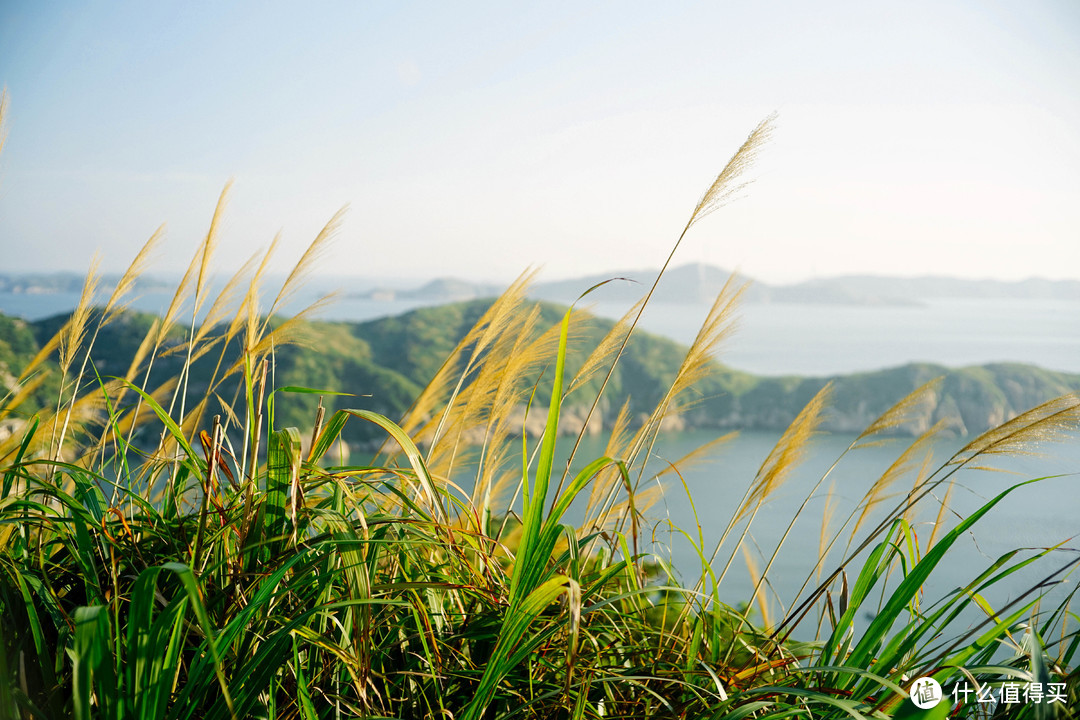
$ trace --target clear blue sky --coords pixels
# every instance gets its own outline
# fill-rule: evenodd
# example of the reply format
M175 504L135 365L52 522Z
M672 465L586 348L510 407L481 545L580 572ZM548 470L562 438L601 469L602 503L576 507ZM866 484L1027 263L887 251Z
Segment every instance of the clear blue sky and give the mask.
M0 165L0 237L4 270L84 270L98 248L107 268L122 268L159 223L167 223L168 243L155 268L163 272L183 267L206 228L218 193L229 177L236 180L223 237L221 267L234 267L283 231L282 261L293 259L339 206L351 207L324 271L339 274L507 279L530 265L544 265L546 278L659 265L700 193L757 121L778 110L779 123L746 198L710 217L693 231L679 260L711 262L774 282L846 273L935 274L1013 279L1031 276L1080 278L1080 4L1074 0L883 2L312 2L6 2L0 3L0 80L9 94L8 138Z

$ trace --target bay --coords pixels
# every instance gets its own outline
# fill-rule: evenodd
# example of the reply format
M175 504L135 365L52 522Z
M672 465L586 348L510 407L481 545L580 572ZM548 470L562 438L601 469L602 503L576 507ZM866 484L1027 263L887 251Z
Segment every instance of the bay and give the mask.
M1020 549L1018 558L1064 543L1046 558L992 586L985 597L999 611L1080 555L1075 539L1080 531L1080 438L1075 433L1061 442L1041 445L1036 455L985 458L976 464L994 467L998 471L963 469L953 476L954 485L937 539L1004 490L1023 481L1044 478L1012 492L958 540L924 586L923 599L928 605L974 579L1004 553ZM805 459L752 521L745 544L761 571L776 551L764 591L775 617L809 594L910 490L918 465L895 482L887 499L875 508L852 537L853 520L843 527L873 484L909 445L901 439L845 452L856 436L825 433L815 439ZM675 568L675 579L684 585L696 584L703 571L702 557L711 558L745 491L778 438L778 433L746 432L698 466L680 467L680 475L655 476L662 469L716 436L705 431L662 434L639 485L639 492L655 486L662 488L661 500L643 513L640 548ZM754 586L742 550L731 556L743 522L719 549L711 566L718 575L731 560L720 590L721 600L732 606L751 601ZM943 484L921 502L912 522L923 551L932 534L947 486ZM934 445L932 468L943 464L968 440L948 439ZM842 538L827 552L818 574L825 506L831 493L834 508L827 526L827 535ZM577 456L575 471L604 452L602 439L586 439ZM1058 602L1077 587L1075 572L1053 587L1047 598ZM846 568L850 583L855 580L866 553ZM571 508L571 520L580 521L585 514L582 501ZM972 623L986 618L970 612L965 619ZM564 467L567 450L565 445L558 467Z

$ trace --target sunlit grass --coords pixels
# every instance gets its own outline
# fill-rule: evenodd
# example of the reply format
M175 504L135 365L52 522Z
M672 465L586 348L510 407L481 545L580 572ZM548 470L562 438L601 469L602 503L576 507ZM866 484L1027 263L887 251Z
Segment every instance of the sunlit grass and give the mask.
M908 692L916 676L993 685L1010 681L1064 684L1067 702L1004 708L1001 717L1068 717L1077 698L1075 618L1065 605L1040 609L1041 586L1008 607L992 607L986 593L1002 579L1053 552L1009 553L941 599L921 598L924 583L963 534L1022 482L950 529L919 538L912 525L916 507L934 507L933 489L949 486L957 471L1077 427L1080 399L1066 395L978 437L936 470L929 464L929 432L901 454L834 530L843 510L832 497L819 521L821 557L792 605L777 614L764 593L776 553L760 568L748 552L752 526L762 521L787 528L777 548L808 532L804 510L830 477L827 472L792 518L771 517L770 501L805 454L829 401L827 387L808 403L751 479L731 489L728 515L707 519L718 544L706 548L702 527L677 529L696 547L701 583L678 586L650 552L643 519L656 495L647 464L664 422L694 402L693 388L712 368L711 356L730 328L740 290L732 284L717 299L670 386L649 415L631 419L623 398L606 398L624 409L610 427L604 456L563 466L554 460L565 399L601 377L594 411L636 327L644 301L594 347L574 375L566 369L567 350L586 315L572 309L552 328L525 299L526 275L495 301L444 362L408 412L396 422L363 408L313 416L310 428L277 427L273 405L284 393L333 392L275 385L274 352L295 339L301 320L274 321L258 307L268 254L253 259L211 300L208 275L227 190L167 313L151 325L125 374L103 379L92 362L97 330L115 319L159 234L154 235L101 311L91 308L95 272L72 318L18 379L23 383L57 354L62 380L55 407L43 409L0 447L0 716L25 718L481 718L916 717ZM695 207L683 233L742 187L744 170L770 131L768 120L756 129ZM368 463L336 462L334 448L349 423L371 423L387 441ZM852 443L852 453L918 413L933 384L903 398ZM340 221L336 215L297 263L269 309L290 298ZM744 556L755 584L750 597L731 597L724 579ZM201 358L216 359L205 392L190 396L191 368ZM169 358L182 358L177 378L150 388L151 368ZM547 417L541 437L523 437L518 407ZM883 519L874 523L903 479L912 482ZM12 414L28 396L9 393L0 416ZM550 401L540 408L532 380L539 373ZM585 504L579 525L566 520L573 501ZM192 299L192 325L180 326L180 309ZM975 629L963 618L974 608L987 618ZM987 715L973 702L957 712L968 718Z

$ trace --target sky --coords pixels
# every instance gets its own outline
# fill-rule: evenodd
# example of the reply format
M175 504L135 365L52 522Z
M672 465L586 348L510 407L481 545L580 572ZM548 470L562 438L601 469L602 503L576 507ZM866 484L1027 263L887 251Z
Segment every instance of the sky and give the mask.
M754 180L740 198L693 228L675 262L707 262L775 283L839 274L946 275L973 278L1080 278L1080 6L1075 0L860 2L381 2L41 2L4 0L0 4L0 82L8 93L7 140L0 161L0 245L3 271L85 271L96 251L105 270L121 270L160 223L167 233L153 271L181 272L205 233L220 192L233 179L216 263L232 270L280 234L279 263L289 266L339 208L349 206L321 271L336 275L509 280L528 267L542 267L546 279L660 266L701 194L759 120L777 112L775 134L749 174Z

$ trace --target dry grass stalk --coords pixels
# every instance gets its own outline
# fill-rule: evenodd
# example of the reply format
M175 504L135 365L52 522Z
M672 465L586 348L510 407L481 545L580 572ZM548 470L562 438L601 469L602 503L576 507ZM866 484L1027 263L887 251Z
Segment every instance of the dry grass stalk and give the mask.
M497 379L487 415L487 420L479 456L476 481L472 495L474 505L486 512L505 490L509 480L520 474L504 472L514 450L510 441L512 434L511 422L515 408L520 407L526 390L523 386L523 379L536 368L540 360L547 357L547 348L537 348L532 336L540 316L539 307L535 307L523 319L508 355L505 369ZM545 333L544 341L550 342Z
M769 564L769 568L798 520L811 499L815 497L820 488L847 454L857 448L874 446L884 442L878 436L906 424L922 419L933 405L932 400L940 379L934 379L913 391L893 405L874 421L839 456L808 493L789 523ZM796 601L816 577L820 587L820 578L824 565L824 559L839 540L854 517L854 510L823 547L819 547L819 561L813 573L809 574L792 601ZM830 513L830 501L826 500L826 511ZM909 501L914 502L913 496L909 494ZM833 490L830 490L828 498L832 498ZM851 535L847 546L850 547Z
M269 322L270 318L292 299L299 288L306 280L318 262L328 249L341 224L348 207L343 205L331 218L320 231L291 270L266 314L266 321Z
M479 447L475 481L470 495L476 520L484 525L487 510L515 484L520 488L521 472L506 471L513 448L511 439L521 428L516 426L519 408L523 408L536 373L550 358L558 343L558 326L537 335L536 328L541 315L538 304L525 310L525 291L534 273L526 272L492 303L455 347L399 423L414 440L425 447L425 464L432 477L444 487L457 487L450 481L463 448ZM383 464L393 463L401 450L395 443L385 442L379 453Z
M89 270L85 279L79 300L69 319L60 331L58 349L59 363L62 374L66 374L73 364L76 353L85 340L93 308L93 299L100 284L100 276L98 272L100 257L95 254L91 261Z
M17 381L4 397L0 399L0 421L12 413L38 389L47 377L45 373L40 373L24 381Z
M118 387L113 402L114 407L120 408L140 369L149 356L154 345L161 319L155 317L130 362L122 382ZM125 435L129 438L141 419L149 417L152 413L139 414L142 409L142 399L140 395L135 407L115 423L109 423L99 439L96 449L90 455L91 459L95 454L104 461L104 449L107 444L117 442L118 438ZM147 387L145 381L142 387ZM116 496L114 491L114 502Z
M78 396L79 376L72 380L72 390L69 401L64 400L68 387L68 376L77 351L82 345L86 337L89 321L92 315L92 303L100 281L97 270L100 258L95 254L88 271L79 300L73 313L58 334L58 349L61 380L61 388L58 394L56 415L60 415L64 404L69 404L66 418L59 429L54 425L50 434L50 455L54 460L59 458L64 442L69 421ZM87 356L90 350L86 348Z
M523 404L528 376L546 361L557 344L557 328L550 329L537 337L535 331L539 316L539 308L510 317L490 341L485 355L470 362L468 376L458 386L451 414L443 414L442 429L437 431L429 451L430 469L446 477L452 475L454 464L461 448L479 439L482 447L481 457L489 447L501 447L512 430L510 423L515 409ZM479 432L484 433L480 439L476 437ZM497 465L489 469L496 471Z
M739 299L746 286L736 287L733 278L729 278L715 300L673 379L664 395L627 443L609 448L608 457L623 459L627 467L637 469L637 477L629 492L635 493L642 480L660 430L665 420L677 415L690 404L682 401L687 391L713 371L716 348L734 329L734 313ZM629 502L622 506L613 505L618 486L618 472L610 468L595 485L590 498L590 508L598 507L596 523L602 527L611 526L617 506L629 511ZM723 436L690 453L683 459L688 461L701 457L732 436ZM613 345L617 336L610 334L604 339ZM601 496L603 500L595 502Z
M255 274L256 263L259 259L259 254L255 253L226 282L206 312L198 337L204 337L211 329L228 322L223 338L225 347L240 334L241 329L245 328L249 316L247 302L257 311L259 278ZM247 287L235 308L236 299L240 294L240 287L247 282ZM225 355L223 347L222 356L219 360L214 375L218 374ZM268 253L264 258L261 267L265 269Z
M587 383L609 362L623 341L629 333L632 320L640 308L641 299L612 326L602 339L592 350L586 358L581 367L568 384L566 394L568 396Z
M139 387L145 387L149 386L150 377L156 360L162 352L162 347L171 331L175 327L177 319L187 299L190 295L191 284L199 265L199 261L202 251L201 245L187 267L165 311L156 325L151 327L148 336L153 338L142 380ZM139 415L143 400L141 396L136 400L135 416ZM126 442L130 443L133 438L134 424L130 429ZM175 394L171 397L175 400Z
M249 313L245 302L249 300L257 316L257 291L252 292L252 285L258 288L258 280L253 276L249 279L258 256L254 254L238 271L231 276L208 309L195 337L196 350L191 357L194 362L217 346L221 347L208 384L207 396L216 393L226 378L243 367L243 363L238 361L228 368L223 369L230 348L242 329L249 327ZM235 419L231 406L239 401L240 387L236 386L234 398L229 402L219 401L219 406L228 418ZM249 286L247 294L236 310L232 306L241 285L246 280ZM211 338L210 333L227 320L229 325L220 337Z
M749 167L753 159L769 138L776 114L769 116L759 124L729 161L700 199L683 230L674 244L651 287L633 311L633 318L613 358L603 381L585 418L586 428L597 407L631 336L639 323L641 315L654 293L687 233L696 221L720 207L746 184L736 185L737 181ZM571 451L568 466L573 462L580 444L580 436Z
M630 455L631 462L645 445L645 439L649 438L650 452L656 436L665 419L678 415L688 404L679 404L686 392L695 386L715 370L715 354L720 343L730 335L735 325L734 315L738 302L747 285L736 286L734 276L730 276L714 301L693 342L689 348L670 386L640 431Z
M58 349L60 344L62 333L57 333L42 345L40 349L21 372L17 379L17 383L21 384L30 379L31 375L39 374L43 364Z
M748 181L738 182L752 164L761 149L771 136L777 114L773 113L759 123L725 166L697 203L686 226L686 231L695 223L723 206L749 185Z
M739 431L732 431L707 442L690 451L668 465L657 473L656 477L662 477L672 472L684 472L688 469L705 462L711 459L718 449L739 437Z
M442 432L441 428L456 396L464 385L468 374L482 353L505 328L519 311L525 297L525 292L536 271L530 271L518 277L481 316L471 329L454 348L405 414L399 424L405 432L418 441L433 443ZM383 447L382 452L396 452L388 445ZM466 361L463 354L470 350L470 357Z
M945 531L945 518L955 486L955 482L950 482L947 487L945 494L940 503L937 515L935 519L933 527L927 541L924 552L928 551L933 547L937 540Z
M617 466L609 466L600 472L592 482L585 510L585 520L582 524L582 532L589 532L611 526L611 509L622 482L621 474ZM610 429L605 449L604 456L611 458L624 458L634 436L630 432L630 417L629 398L621 407Z
M182 419L185 415L185 410L191 365L194 360L195 342L198 324L198 317L205 300L210 280L209 269L218 241L218 230L227 202L232 183L230 180L225 186L220 195L206 236L201 246L200 259L194 289L194 296L186 359L181 371L181 375L177 388L179 394L180 414Z
M814 574L819 581L831 546L828 541L829 535L829 528L835 515L839 500L836 491L836 484L833 480L825 497L825 502L822 513L821 526L819 537L818 561L815 566Z
M1029 454L1037 443L1063 439L1080 424L1080 396L1069 394L1044 403L981 435L966 445L942 466L930 473L930 458L925 459L914 487L900 504L888 512L886 519L873 528L826 580L826 585L836 578L851 559L871 545L891 524L890 518L910 518L917 504L942 483L951 481L959 469L994 469L972 465L972 460L985 455L1008 454ZM803 602L784 624L792 626L803 616L812 603L825 592L823 584ZM938 516L927 547L932 547L944 527L945 508L952 489L951 485L938 511ZM849 536L849 549L855 538L852 532ZM842 528L834 537L833 543L839 539ZM906 398L898 404L908 404Z
M202 307L210 281L209 268L218 243L219 228L228 200L232 185L231 179L223 188L211 219L211 223L201 248L199 267L194 289L195 295L195 301L192 313L192 331L196 327L198 315Z
M900 400L863 430L853 443L852 448L869 446L877 444L870 439L889 432L927 416L936 402L937 393L944 377L938 377L927 382Z
M738 523L743 519L754 514L785 481L805 457L811 438L816 434L823 417L823 413L831 393L831 383L822 388L801 411L781 437L760 467L754 481L751 491L736 513L734 522Z
M716 583L721 583L732 565L738 551L743 545L757 514L805 457L811 439L816 435L831 393L832 384L827 384L811 399L783 434L760 467L751 486L744 495L741 503L722 533L709 560L711 566L720 549L733 529L745 520L741 534L734 546L723 569L717 578ZM805 501L793 518L762 574L763 579L767 577L783 543L805 507Z
M1003 455L1032 454L1035 447L1042 443L1060 440L1080 426L1080 394L1067 394L1044 403L981 435L958 451L947 465L966 465L976 458L985 455Z
M142 425L144 421L154 418L157 414L143 403L139 402L121 418L116 423L116 430L123 433L126 438L132 431ZM175 389L178 379L174 377L165 380L155 388L146 390L147 394L159 405L167 401ZM110 435L109 440L113 440Z
M73 362L75 353L81 348L84 352L82 365L72 381L71 402L79 397L90 360L91 352L101 330L123 310L126 304L125 299L132 289L137 278L143 273L151 255L159 243L164 229L159 227L144 244L119 280L94 325L93 334L88 343L86 339L89 321L93 313L92 303L101 278L96 274L97 258L92 263L91 270L86 279L79 303L64 329L59 334L59 351L62 376L62 384L66 384L67 374ZM68 429L66 420L61 429L55 452L59 453L63 445ZM117 391L117 395L122 395L125 389L121 386Z
M239 311L234 318L234 324L243 323L245 356L257 344L260 336L260 296L259 292L265 275L268 271L270 261L281 239L280 234L274 237L269 247L263 255L262 259L248 283L246 292ZM247 365L253 367L255 363L250 361ZM233 331L232 325L229 332Z
M133 289L136 281L145 271L164 235L165 225L160 225L138 252L121 277L105 305L98 328L108 324L116 315L124 311L130 300L125 300Z
M920 455L926 451L920 467L926 468L926 458L931 457L928 447L946 423L942 420L918 436L879 477L865 494L857 507L862 508L850 534L852 538L856 535L872 509L888 498L888 492L898 479L908 474L915 465Z
M748 572L754 588L752 599L758 606L762 619L760 627L767 633L772 626L770 609L764 587L765 575L759 571L757 562L745 544L742 549Z
M934 469L933 461L934 455L932 448L928 448L925 454L921 465L913 481L912 488L908 494L908 503L906 508L902 511L902 516L909 526L914 526L916 512L918 505L911 500L918 495L920 491L930 480L933 475Z
M624 532L629 523L632 542L631 548L636 553L640 531L639 526L645 513L658 504L664 497L665 488L661 483L657 482L646 487L628 488L626 493L615 497L606 511L594 524L596 530L609 530Z
M199 263L203 247L200 245L185 271L163 315L156 340L156 347L164 342L169 333L175 326L181 312L190 296L192 285Z

